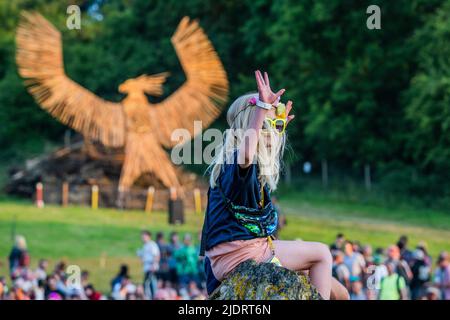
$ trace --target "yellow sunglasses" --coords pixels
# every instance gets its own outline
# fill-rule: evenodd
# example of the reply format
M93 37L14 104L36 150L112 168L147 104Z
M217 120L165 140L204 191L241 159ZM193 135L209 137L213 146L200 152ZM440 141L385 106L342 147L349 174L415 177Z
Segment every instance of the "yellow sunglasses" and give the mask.
M273 119L269 118L265 118L265 120L263 124L263 130L266 129L267 131L268 127L269 126L270 126L277 131L278 134L281 135L285 132L287 122L286 119L278 118Z
M263 125L263 129L268 129L265 127L266 123L277 131L279 135L281 135L285 132L287 123L286 118L286 107L284 103L279 102L275 108L276 108L276 118L274 119L269 118L265 118L265 121Z

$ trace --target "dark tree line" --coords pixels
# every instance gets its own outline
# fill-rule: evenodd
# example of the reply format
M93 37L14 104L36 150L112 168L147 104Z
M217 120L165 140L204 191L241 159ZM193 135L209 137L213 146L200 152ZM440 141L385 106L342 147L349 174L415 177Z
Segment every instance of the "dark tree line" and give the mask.
M0 2L0 161L5 165L45 151L46 147L61 143L66 128L39 109L27 93L17 73L14 58L14 34L20 10L39 10L63 32L66 70L70 77L102 97L117 101L123 98L117 91L118 85L126 79L145 73L172 72L165 87L167 96L184 81L182 70L169 40L181 18L186 15L199 19L220 55L228 73L231 86L230 99L254 89L253 71L258 68L271 72L275 86L287 88L286 98L293 99L298 116L289 129L289 138L295 155L287 160L294 169L307 160L316 163L329 163L343 171L370 168L375 182L390 190L421 196L444 199L441 203L449 203L450 141L450 0L349 1L345 0L185 0L111 0L71 1L82 8L82 30L68 30L65 26L67 1L17 0ZM373 3L381 8L381 30L368 30L366 8ZM214 126L225 128L223 115ZM94 13L103 15L100 20Z

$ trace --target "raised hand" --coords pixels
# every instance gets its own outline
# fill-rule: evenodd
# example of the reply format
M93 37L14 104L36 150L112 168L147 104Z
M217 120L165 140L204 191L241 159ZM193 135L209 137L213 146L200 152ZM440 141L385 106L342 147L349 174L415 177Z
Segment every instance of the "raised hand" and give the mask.
M286 89L282 89L275 93L273 92L270 86L270 82L269 79L267 72L264 72L264 78L263 76L259 70L255 71L255 77L256 79L259 96L259 100L263 102L272 104L276 102L284 93Z

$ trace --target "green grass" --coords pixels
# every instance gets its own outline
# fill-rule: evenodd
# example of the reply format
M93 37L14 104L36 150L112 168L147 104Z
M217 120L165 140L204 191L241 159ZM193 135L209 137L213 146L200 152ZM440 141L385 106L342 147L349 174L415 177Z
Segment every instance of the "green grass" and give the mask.
M63 208L56 206L47 206L40 210L29 203L4 200L0 202L0 256L4 264L0 264L0 275L7 275L7 258L13 242L11 236L14 227L16 233L26 236L33 266L41 258L48 258L52 264L61 259L65 260L68 264L75 264L90 271L92 280L101 290L107 292L109 288L109 282L118 269L121 263L126 263L130 265L133 278L141 280L141 269L139 261L136 257L136 251L141 245L139 232L143 229L148 229L154 232L162 231L167 234L172 231L177 231L182 234L188 232L196 235L202 225L203 217L192 213L187 214L187 223L183 225L167 225L167 214L160 212L155 212L148 214L141 211L122 211L107 209L92 210L84 207L73 207Z
M357 201L353 202L348 200L334 199L327 197L322 194L296 193L291 193L282 198L283 206L288 212L294 213L299 212L302 216L313 217L322 219L343 220L350 221L355 219L360 222L364 220L374 221L378 221L389 224L419 226L446 230L450 230L450 213L442 210L436 210L412 206L406 203L399 203L395 205L384 204L383 206L371 203L365 204Z
M109 282L123 262L130 265L132 277L140 281L142 276L140 264L135 254L140 245L139 231L146 228L155 232L162 231L167 234L173 230L182 233L189 232L195 235L199 233L204 217L190 212L186 216L186 225L168 225L166 212L145 213L141 211L122 211L110 209L91 210L85 207L69 207L47 206L43 209L35 208L31 203L3 198L0 202L0 258L0 275L7 275L7 256L11 248L12 242L11 236L14 228L16 233L26 235L33 266L41 258L47 258L53 263L63 258L69 264L75 264L90 271L92 282L105 293L109 291ZM358 240L363 244L370 244L374 247L384 247L395 242L402 233L408 235L412 246L422 240L427 242L431 254L435 257L442 250L450 250L450 216L447 212L399 207L392 208L333 200L299 193L286 193L280 198L281 207L288 219L288 223L279 236L283 239L300 239L331 243L338 232L343 232L348 238Z

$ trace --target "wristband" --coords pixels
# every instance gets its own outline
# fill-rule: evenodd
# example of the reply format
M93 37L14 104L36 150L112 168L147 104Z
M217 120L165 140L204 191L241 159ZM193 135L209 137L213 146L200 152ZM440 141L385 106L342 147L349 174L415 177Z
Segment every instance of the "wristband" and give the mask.
M270 110L273 106L271 105L273 104L262 102L258 97L256 103L257 106L266 110Z

